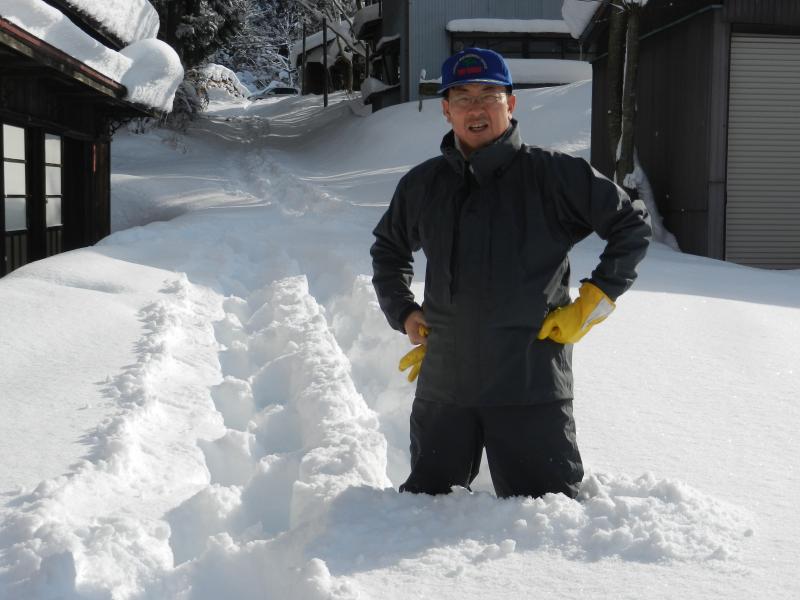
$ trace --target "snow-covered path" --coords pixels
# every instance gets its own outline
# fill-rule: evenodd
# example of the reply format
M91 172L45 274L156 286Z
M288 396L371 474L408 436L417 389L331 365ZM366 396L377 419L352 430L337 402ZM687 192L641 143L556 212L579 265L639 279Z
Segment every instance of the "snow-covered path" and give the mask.
M430 102L420 116L413 104L358 118L344 101L325 113L303 98L259 105L219 107L188 134L123 135L115 143L115 222L121 230L98 246L35 263L0 282L0 301L17 299L14 335L3 339L3 355L28 347L26 328L48 339L52 380L39 384L42 403L30 400L44 349L30 348L31 359L11 361L14 377L2 381L11 394L0 405L29 431L1 441L22 468L3 461L12 483L0 488L0 598L294 599L353 598L790 598L797 595L798 473L785 458L796 450L800 308L797 274L758 271L653 248L635 288L621 300L614 317L576 347L578 439L589 471L579 503L560 498L496 500L484 468L474 492L434 498L400 495L394 490L407 474L408 413L413 390L395 368L408 343L384 324L368 279L370 232L399 177L410 165L434 153L444 127ZM564 89L522 92L520 119L540 142L586 153L588 85L577 84ZM43 444L41 413L16 411L27 402L43 413L60 388L75 393L67 411L76 424L60 423L49 457L56 462L59 445L69 448L57 470L42 470L29 456ZM590 271L602 245L590 238L572 256L575 278ZM77 322L86 326L61 344L33 318L43 312L51 329ZM28 301L48 295L61 299L58 313ZM68 438L79 434L88 450L81 460ZM87 309L98 317L75 321ZM409 139L392 138L404 126Z

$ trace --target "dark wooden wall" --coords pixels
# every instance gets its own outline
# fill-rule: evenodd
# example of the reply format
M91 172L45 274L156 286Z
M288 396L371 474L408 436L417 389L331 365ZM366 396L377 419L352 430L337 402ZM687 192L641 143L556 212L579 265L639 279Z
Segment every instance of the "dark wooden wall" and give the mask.
M687 21L684 26L668 29L654 34L642 42L637 84L637 99L636 144L641 162L647 173L666 227L678 237L682 250L697 254L707 254L707 248L708 116L710 89L708 85L711 68L711 27L713 12L709 11ZM607 110L605 94L607 62L605 57L594 62L592 138L592 164L608 176L612 176L613 166L604 116Z
M0 228L0 249L7 255L13 254L16 258L5 265L0 260L0 276L25 263L63 251L93 244L110 233L110 142L107 128L108 114L100 103L77 87L50 76L47 69L31 68L23 63L0 62L0 122L26 128L28 212L28 233L24 236L7 234ZM44 153L43 142L45 133L60 135L63 140L62 228L48 229L45 225L44 182ZM9 55L0 55L0 60L5 61Z
M707 255L708 203L710 82L712 65L712 30L714 11L708 11L688 20L681 26L658 32L642 42L637 90L638 109L636 131L636 142L640 159L648 174L666 227L677 236L684 252Z

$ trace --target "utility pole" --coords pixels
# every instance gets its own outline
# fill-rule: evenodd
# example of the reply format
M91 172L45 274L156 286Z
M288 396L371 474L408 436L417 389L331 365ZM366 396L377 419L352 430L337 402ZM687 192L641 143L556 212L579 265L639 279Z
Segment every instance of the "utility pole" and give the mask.
M327 19L323 16L322 28L323 26L323 43L322 47L323 59L324 82L323 91L324 107L328 107L328 59L327 36Z
M302 96L307 93L306 80L306 39L307 35L306 28L306 24L304 20L303 25L303 32L302 53L301 92Z

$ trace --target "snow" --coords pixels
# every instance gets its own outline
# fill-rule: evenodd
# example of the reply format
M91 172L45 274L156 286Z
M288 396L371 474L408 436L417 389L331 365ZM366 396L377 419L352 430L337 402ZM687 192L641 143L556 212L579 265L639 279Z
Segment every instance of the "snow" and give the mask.
M222 89L231 95L246 98L251 94L250 90L242 83L236 73L225 66L213 63L209 63L202 66L199 70L206 79L208 87ZM272 81L264 90L257 90L260 92L282 84L278 81Z
M175 91L183 78L183 68L175 51L164 42L154 39L143 39L136 41L117 52L98 42L80 29L62 13L41 0L4 0L0 8L0 15L38 38L48 43L113 80L125 85L127 89L126 100L164 111L171 110Z
M473 19L460 19L450 20L446 26L446 30L452 32L481 32L504 33L570 33L567 24L562 20L540 19L523 20L519 19Z
M563 0L562 9L562 17L574 39L579 39L599 8L603 4L601 0Z
M175 92L183 78L184 71L180 59L174 50L163 41L155 39L142 39L120 50L121 55L131 60L131 67L122 75L120 82L127 88L127 99L135 102L170 112Z
M353 18L352 30L356 38L360 38L362 29L368 23L381 19L380 10L380 5L375 3L364 7L357 11Z
M375 48L375 52L378 53L384 45L388 44L392 42L400 39L400 34L393 34L395 35L381 37L376 44Z
M143 39L153 38L157 36L160 24L158 14L148 0L105 0L101 2L94 0L65 0L69 5L103 25L106 29L115 35L127 45Z
M796 272L762 271L676 252L654 242L634 288L618 300L616 312L575 347L577 428L587 472L578 502L559 496L497 500L484 464L473 491L434 497L396 493L408 470L408 418L414 389L396 368L409 343L385 324L370 283L370 235L398 180L411 166L435 154L446 127L437 100L403 104L358 117L360 100L336 92L326 110L318 96L216 101L185 135L159 129L140 136L118 131L113 144L112 216L115 233L97 245L33 263L0 280L1 410L0 454L0 598L218 599L493 598L631 598L703 600L798 597L799 478L790 458L797 451L800 315ZM518 92L517 115L525 140L587 156L589 152L591 81ZM604 244L592 236L571 252L574 283L591 271ZM419 257L413 290L423 293L424 259Z
M346 50L346 46L352 46L353 42L350 32L350 24L344 20L337 24L329 23L328 28L327 37L329 49L329 65L333 65L336 58L339 54L337 41L337 33L342 37L342 46L348 56L351 52ZM323 33L321 30L312 34L306 36L306 58L307 62L322 62L322 55L321 48L323 41ZM301 37L300 39L295 41L290 50L290 64L296 65L303 52L303 41ZM314 56L313 60L310 56Z
M572 83L592 78L592 65L585 61L554 59L506 59L514 84L537 84L546 83L555 84Z
M676 250L680 250L677 240L673 234L667 230L663 223L663 219L657 210L655 196L648 178L638 158L638 153L634 147L634 171L628 174L624 179L623 184L627 189L636 190L647 208L651 215L652 238L657 241L665 244Z
M373 94L390 89L398 87L398 85L390 85L372 77L367 77L362 82L360 90L361 94L361 98L365 101Z

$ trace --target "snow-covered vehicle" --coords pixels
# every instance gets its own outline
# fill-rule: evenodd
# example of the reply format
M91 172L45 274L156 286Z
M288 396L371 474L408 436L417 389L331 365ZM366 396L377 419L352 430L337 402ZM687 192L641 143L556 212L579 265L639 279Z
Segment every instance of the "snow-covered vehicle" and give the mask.
M299 94L299 90L295 87L284 85L270 85L263 89L252 94L247 98L252 101L265 99L273 96L284 95L294 95Z

